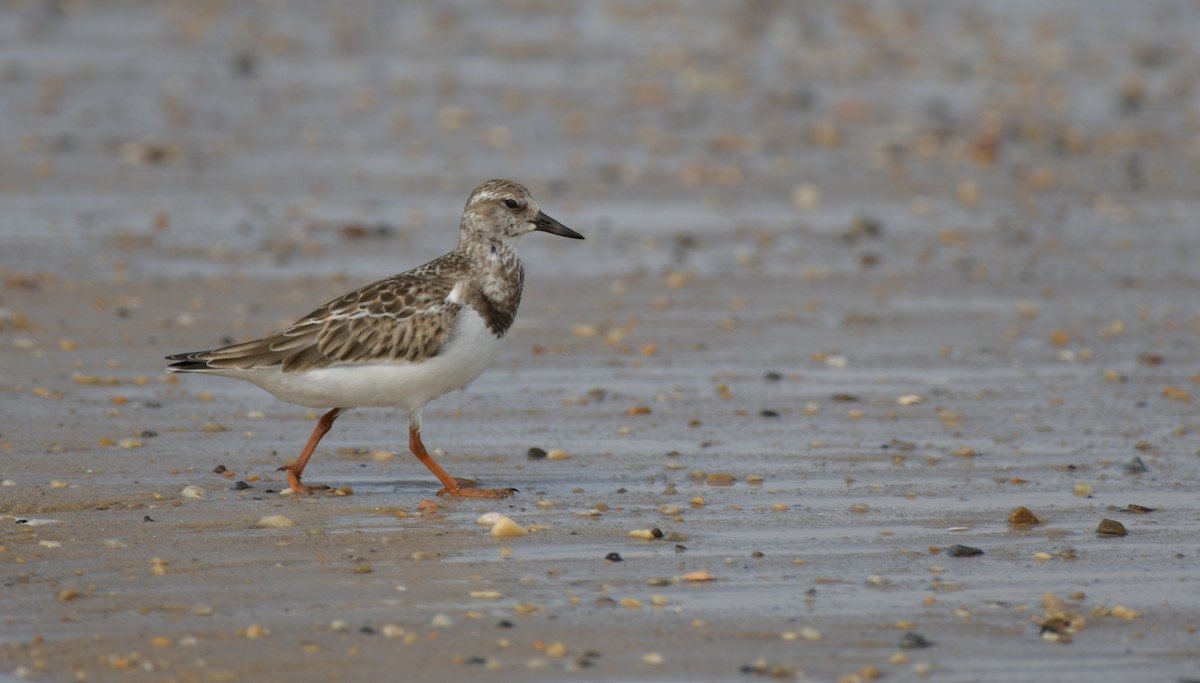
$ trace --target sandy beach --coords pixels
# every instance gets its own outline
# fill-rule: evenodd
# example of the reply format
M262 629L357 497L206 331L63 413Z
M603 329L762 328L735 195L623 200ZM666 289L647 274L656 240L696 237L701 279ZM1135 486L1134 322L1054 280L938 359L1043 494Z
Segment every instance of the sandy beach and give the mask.
M0 19L0 681L516 681L569 680L1054 681L1195 680L1200 652L1200 436L1200 63L1198 6L1185 2L853 4L614 2L390 3L4 3ZM304 476L352 495L288 496L281 466L296 457L319 414L237 381L165 374L163 356L273 333L336 295L448 252L467 193L492 176L525 182L547 212L587 237L583 243L535 234L522 239L526 298L497 363L472 385L425 408L423 439L451 474L521 490L509 501L438 500L436 479L407 452L405 415L384 408L350 411L322 443ZM478 517L503 513L531 533L497 540Z

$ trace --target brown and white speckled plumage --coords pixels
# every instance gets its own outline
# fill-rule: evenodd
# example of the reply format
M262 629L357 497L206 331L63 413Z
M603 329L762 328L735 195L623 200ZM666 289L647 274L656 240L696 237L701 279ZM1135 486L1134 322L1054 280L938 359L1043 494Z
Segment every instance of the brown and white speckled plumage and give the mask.
M276 335L211 350L167 356L172 371L202 373L247 380L286 401L331 410L328 424L347 408L367 406L396 406L408 412L411 432L419 432L421 409L429 400L466 386L490 364L515 317L521 299L524 272L514 246L521 236L535 230L580 239L579 235L543 213L526 188L512 181L492 180L475 189L464 208L458 244L453 251L426 264L366 286L325 304ZM298 473L312 448L301 459L292 488L299 488Z

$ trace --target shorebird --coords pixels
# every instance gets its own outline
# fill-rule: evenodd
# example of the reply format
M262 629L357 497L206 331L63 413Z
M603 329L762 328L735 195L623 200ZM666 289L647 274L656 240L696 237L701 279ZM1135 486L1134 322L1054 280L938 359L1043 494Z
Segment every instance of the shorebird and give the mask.
M408 413L409 450L442 482L438 495L505 498L516 489L485 489L462 486L429 455L421 439L421 413L427 402L468 385L493 362L514 320L522 294L524 274L515 247L520 237L535 230L580 240L584 237L544 213L525 186L509 180L491 180L477 187L468 198L461 220L458 244L452 251L417 268L377 281L327 303L276 335L210 350L166 356L172 372L194 372L249 381L289 403L326 410L297 459L284 467L291 489L298 494L325 487L305 485L300 478L317 445L341 414L356 407L395 407Z

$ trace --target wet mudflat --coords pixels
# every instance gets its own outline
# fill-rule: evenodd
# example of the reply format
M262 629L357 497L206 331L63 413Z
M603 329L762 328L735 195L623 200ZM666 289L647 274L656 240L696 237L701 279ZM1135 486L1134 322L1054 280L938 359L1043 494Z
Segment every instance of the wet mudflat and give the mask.
M696 15L669 4L505 5L483 12L432 5L22 5L0 10L3 122L0 323L0 675L37 680L640 680L1187 680L1200 647L1196 533L1200 373L1197 241L1194 7L1162 2L1092 10L959 4L933 12L869 6L835 11L713 4ZM273 332L333 296L448 251L465 193L493 175L526 181L546 211L589 237L584 243L525 238L526 297L504 354L472 387L428 406L424 440L451 473L522 491L502 503L434 500L432 476L406 452L404 416L387 410L355 410L338 422L305 473L311 482L351 487L351 496L279 496L287 481L274 469L295 456L317 416L238 382L162 375L161 355ZM494 511L530 533L495 539L477 518ZM1120 522L1127 534L1097 533L1104 519ZM1023 505L1037 523L1009 523Z

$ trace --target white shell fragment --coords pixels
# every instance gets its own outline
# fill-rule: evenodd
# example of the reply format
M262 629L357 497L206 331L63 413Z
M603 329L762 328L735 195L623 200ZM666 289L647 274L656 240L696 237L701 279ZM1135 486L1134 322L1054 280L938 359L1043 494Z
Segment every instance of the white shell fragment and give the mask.
M284 528L297 526L295 521L283 515L268 515L263 517L255 523L255 526L266 528Z
M493 538L509 538L525 536L530 532L511 519L505 516L500 516L492 527L490 534Z
M480 516L476 521L476 525L487 526L493 526L504 516L498 512L489 512Z
M190 485L183 488L180 494L183 498L194 499L205 499L207 496L207 490L201 487L193 485Z

